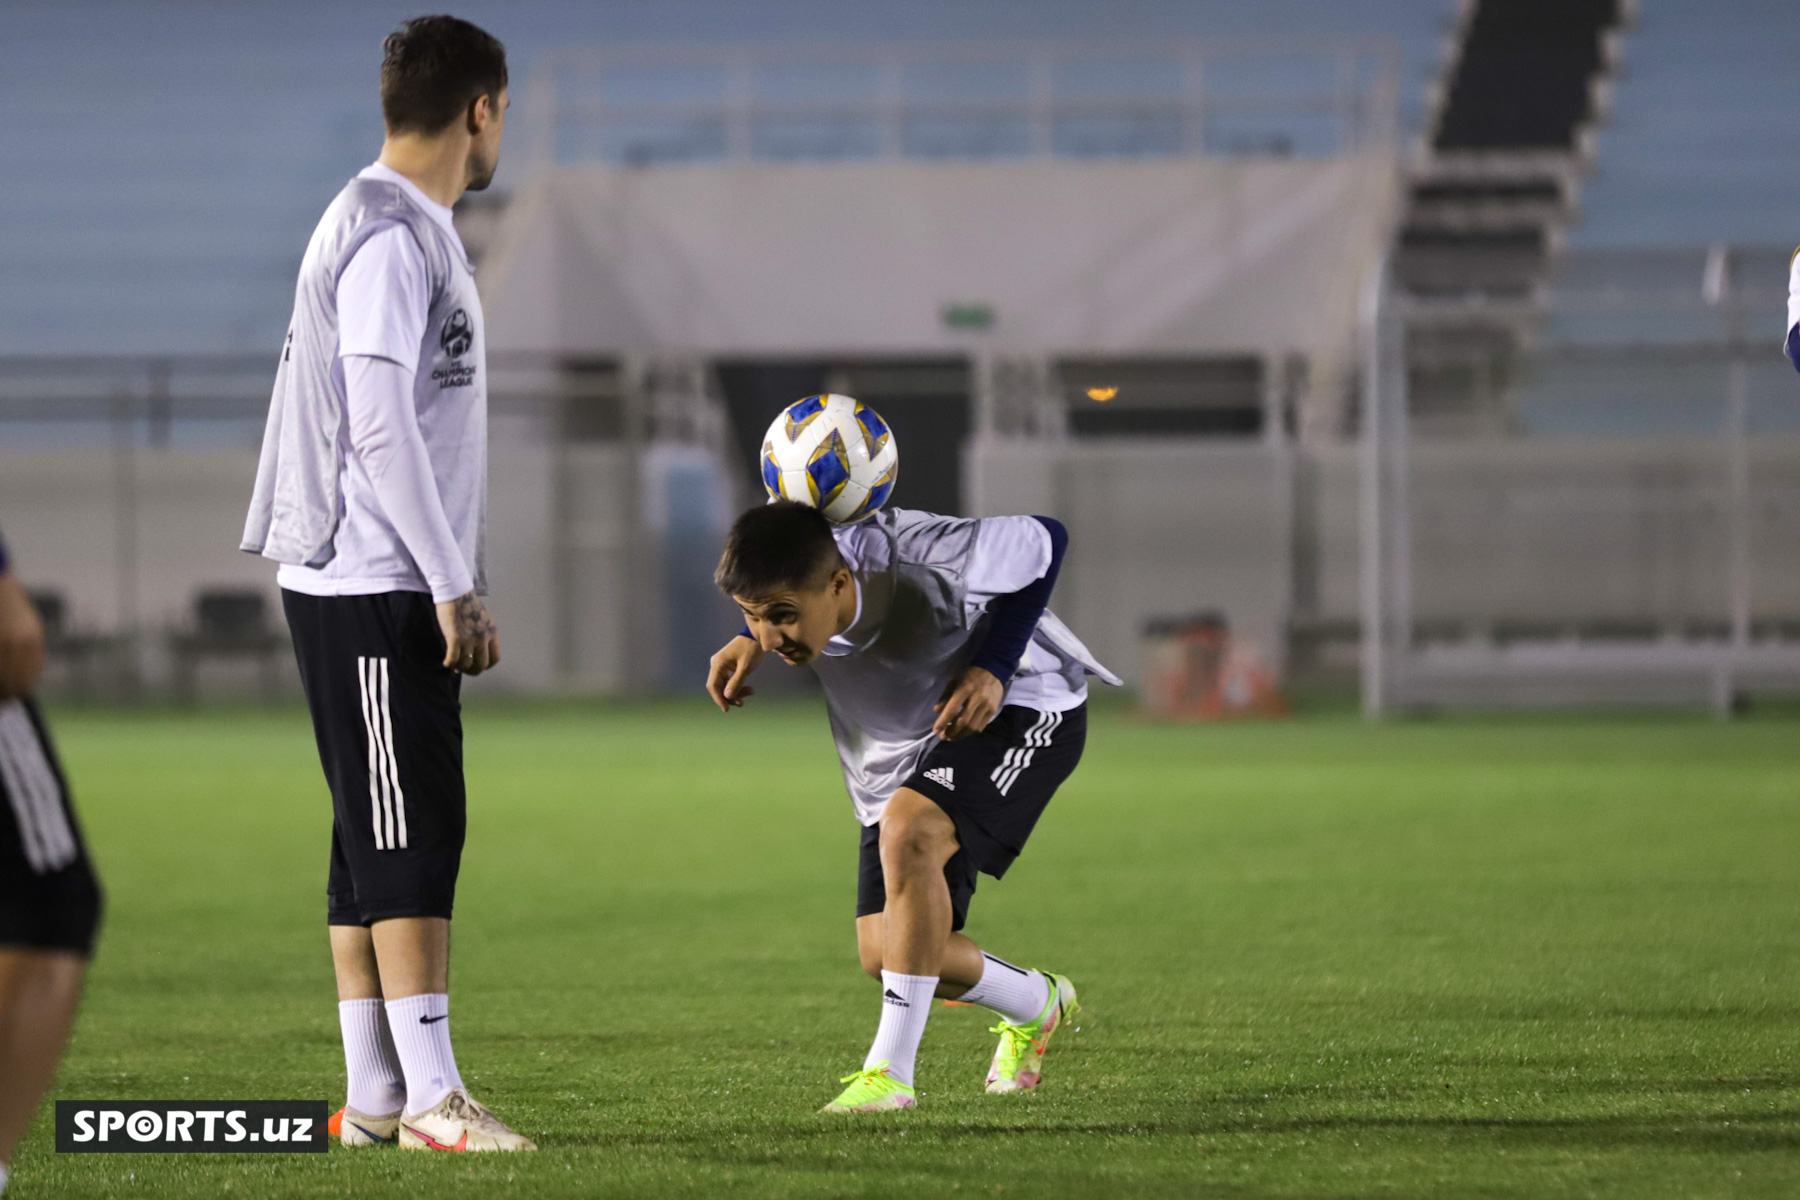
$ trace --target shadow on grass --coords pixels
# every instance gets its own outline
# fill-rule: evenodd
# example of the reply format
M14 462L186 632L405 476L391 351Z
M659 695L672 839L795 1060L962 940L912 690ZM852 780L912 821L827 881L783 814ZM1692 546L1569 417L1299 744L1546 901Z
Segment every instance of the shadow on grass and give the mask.
M1319 1085L1269 1083L1244 1092L1207 1098L1209 1103L1234 1110L1268 1107L1271 1099L1303 1104L1327 1096L1339 1102L1428 1103L1453 1099L1459 1101L1490 1094L1472 1077L1460 1075L1453 1079L1421 1078L1394 1084L1363 1084L1334 1081L1329 1090ZM1784 1077L1724 1077L1675 1080L1651 1078L1632 1079L1575 1077L1564 1075L1538 1075L1528 1084L1538 1093L1552 1097L1593 1098L1657 1097L1667 1099L1702 1095L1783 1092L1794 1086ZM1520 1086L1516 1073L1502 1089L1509 1094Z
M973 1143L1016 1138L1083 1136L1141 1140L1264 1136L1352 1134L1376 1132L1391 1134L1468 1135L1471 1142L1490 1143L1499 1137L1514 1145L1603 1149L1652 1145L1671 1150L1719 1152L1785 1152L1800 1149L1800 1109L1738 1111L1705 1115L1512 1118L1501 1116L1336 1116L1261 1118L1204 1118L1192 1120L1045 1121L949 1120L928 1123L909 1118L867 1120L820 1117L816 1122L773 1123L759 1127L695 1128L679 1132L626 1132L557 1138L559 1148L615 1149L674 1148L719 1162L740 1163L780 1161L767 1147L775 1143L803 1153L806 1147L836 1148L846 1143L898 1143L904 1134L908 1145ZM761 1145L734 1150L730 1142L741 1138Z

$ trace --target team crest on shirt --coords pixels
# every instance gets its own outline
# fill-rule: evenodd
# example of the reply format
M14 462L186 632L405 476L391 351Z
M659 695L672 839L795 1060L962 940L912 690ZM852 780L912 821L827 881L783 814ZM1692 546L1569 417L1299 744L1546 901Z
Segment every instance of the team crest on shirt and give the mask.
M473 338L472 325L465 309L459 308L452 312L446 321L440 335L440 348L452 358L459 358L471 348Z
M459 307L448 316L440 333L440 347L453 361L432 371L432 377L441 390L471 386L475 382L476 366L455 361L471 349L473 341L473 327L467 312Z

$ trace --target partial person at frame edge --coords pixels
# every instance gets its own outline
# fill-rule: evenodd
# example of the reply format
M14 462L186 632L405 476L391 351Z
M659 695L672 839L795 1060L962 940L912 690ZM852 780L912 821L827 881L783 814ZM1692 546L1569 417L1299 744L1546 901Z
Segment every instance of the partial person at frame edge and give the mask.
M46 665L43 628L0 542L0 1191L4 1191L19 1143L54 1075L73 1022L100 917L102 899L48 729L32 696Z

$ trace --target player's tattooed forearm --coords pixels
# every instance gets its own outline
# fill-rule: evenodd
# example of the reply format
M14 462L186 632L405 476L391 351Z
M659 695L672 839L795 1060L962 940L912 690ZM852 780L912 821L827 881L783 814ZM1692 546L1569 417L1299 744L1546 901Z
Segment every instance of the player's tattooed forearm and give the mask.
M458 638L472 641L485 638L497 632L495 622L482 601L473 591L455 600L454 615Z

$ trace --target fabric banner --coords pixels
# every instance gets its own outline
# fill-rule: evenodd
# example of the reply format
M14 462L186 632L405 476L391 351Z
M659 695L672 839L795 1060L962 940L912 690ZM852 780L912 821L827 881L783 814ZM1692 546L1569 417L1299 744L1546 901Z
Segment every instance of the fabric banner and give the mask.
M1390 239L1397 174L1390 154L1315 159L1053 160L964 163L769 164L562 168L536 178L511 203L482 274L493 349L568 353L685 351L706 354L946 353L984 348L1024 353L1302 353L1315 360L1340 361L1354 342L1359 289Z

